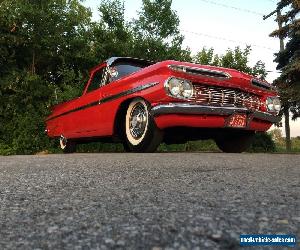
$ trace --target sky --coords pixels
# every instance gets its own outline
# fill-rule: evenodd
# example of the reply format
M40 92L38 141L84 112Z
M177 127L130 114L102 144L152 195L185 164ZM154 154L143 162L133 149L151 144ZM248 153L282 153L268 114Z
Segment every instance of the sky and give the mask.
M280 74L276 69L276 63L273 62L275 53L279 51L279 39L269 37L270 33L278 27L275 21L275 16L272 16L266 20L263 20L263 15L267 15L276 8L276 0L178 0L173 0L172 5L172 9L176 11L180 21L180 30L185 38L183 46L190 48L194 55L204 47L209 48L214 48L215 53L222 54L229 48L234 49L237 45L244 49L246 45L251 45L252 49L249 63L252 67L258 60L264 61L268 74L267 79L270 83ZM142 4L142 0L125 0L125 16L128 21L137 16L137 12L141 9ZM93 11L93 20L99 19L97 8L101 1L97 0L86 0L82 3ZM300 119L295 122L291 122L291 136L300 136ZM284 135L284 128L282 128L283 132Z

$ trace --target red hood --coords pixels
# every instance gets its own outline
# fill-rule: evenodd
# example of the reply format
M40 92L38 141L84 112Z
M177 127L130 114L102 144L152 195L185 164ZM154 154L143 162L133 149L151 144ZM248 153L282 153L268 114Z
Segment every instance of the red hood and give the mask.
M183 74L187 77L193 81L199 81L202 83L212 84L219 85L242 89L259 94L276 93L274 90L272 85L267 82L263 80L258 79L253 76L237 70L228 68L214 66L206 65L202 65L193 63L176 61L172 60L162 62L165 66L169 65L182 66L195 69L205 69L213 71L221 72L230 75L230 77L226 79L227 78L220 79L204 76L197 76L182 72L179 74ZM255 80L264 85L270 89L260 87L253 84L252 80Z

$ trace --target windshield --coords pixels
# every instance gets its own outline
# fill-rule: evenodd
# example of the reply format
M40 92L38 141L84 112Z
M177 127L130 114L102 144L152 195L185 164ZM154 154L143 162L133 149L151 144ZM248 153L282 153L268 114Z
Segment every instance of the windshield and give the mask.
M131 74L138 71L143 68L149 66L141 63L133 62L128 62L124 63L120 62L121 63L117 63L109 68L110 74L110 82L115 81L123 77Z

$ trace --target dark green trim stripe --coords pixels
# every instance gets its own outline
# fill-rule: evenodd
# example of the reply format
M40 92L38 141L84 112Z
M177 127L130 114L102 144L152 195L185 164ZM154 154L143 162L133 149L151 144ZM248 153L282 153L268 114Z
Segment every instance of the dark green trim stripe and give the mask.
M152 82L154 83L150 83L136 87L132 89L125 91L119 93L111 96L106 97L98 101L92 102L83 106L67 111L58 115L52 117L46 120L47 121L49 121L68 114L82 110L95 106L123 97L149 88L154 86L158 84L160 82Z

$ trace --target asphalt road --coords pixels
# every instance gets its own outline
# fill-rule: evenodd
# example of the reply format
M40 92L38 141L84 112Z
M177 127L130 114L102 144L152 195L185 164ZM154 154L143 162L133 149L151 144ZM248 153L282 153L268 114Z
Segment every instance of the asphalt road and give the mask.
M154 249L239 249L239 234L244 233L288 233L297 235L299 247L300 209L300 155L262 154L183 153L137 154L85 154L0 157L0 249Z

